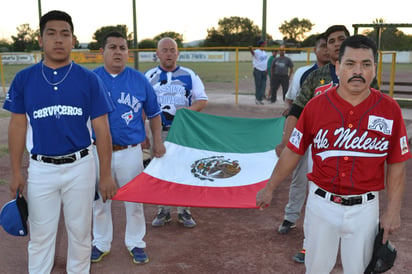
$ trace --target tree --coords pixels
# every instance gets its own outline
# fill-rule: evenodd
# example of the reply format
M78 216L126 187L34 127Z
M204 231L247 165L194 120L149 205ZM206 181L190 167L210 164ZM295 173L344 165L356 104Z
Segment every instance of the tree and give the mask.
M157 46L157 41L156 41L153 39L144 39L139 42L139 49L149 49L156 48Z
M313 47L315 46L315 42L317 37L319 34L313 34L309 36L303 41L302 40L301 46L304 47Z
M0 52L6 52L11 51L12 47L11 43L9 42L5 39L0 39Z
M133 43L132 39L129 37L132 37L132 33L128 35L128 29L126 25L117 25L115 26L106 26L102 27L95 32L92 38L96 41L94 42L90 42L88 48L92 50L96 50L98 49L102 46L104 37L110 32L114 31L118 31L119 32L127 39L128 46L130 49Z
M406 51L412 49L412 43L411 45L412 36L405 35L402 31L399 30L395 27L381 27L380 40L380 50L389 50ZM368 36L376 42L377 36L377 32L378 27L373 30L366 30L362 33ZM385 20L382 18L378 18L373 21L373 24L385 24Z
M226 17L218 21L218 28L212 28L207 30L208 34L205 40L204 45L208 47L215 46L245 46L254 45L262 36L262 32L257 25L254 24L252 20L242 17L233 16L231 17ZM267 36L268 40L272 40L270 36Z
M30 28L29 24L23 24L16 28L17 30L17 35L11 37L13 41L12 44L12 50L15 51L21 52L22 51L29 52L34 50L38 50L41 48L40 47L38 43L39 29L35 31Z
M169 32L164 32L154 37L153 39L157 45L157 43L158 41L165 37L169 37L174 39L176 41L178 48L184 47L183 46L183 35L172 31L167 31ZM154 46L156 47L158 45Z
M299 20L299 18L295 17L288 22L285 20L283 24L279 27L279 31L285 36L284 39L285 40L292 42L296 42L303 41L305 37L305 33L311 31L314 24L309 21L311 20L305 19Z

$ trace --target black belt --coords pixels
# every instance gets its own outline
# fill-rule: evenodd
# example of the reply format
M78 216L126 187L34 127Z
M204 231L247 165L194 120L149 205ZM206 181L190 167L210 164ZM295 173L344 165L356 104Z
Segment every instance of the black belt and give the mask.
M115 151L123 150L129 148L138 146L138 144L125 145L123 146L124 145L119 145L113 144L112 147L112 151L116 152ZM93 145L96 145L96 143L97 142L93 141Z
M89 150L87 148L82 150L79 153L80 158L77 157L76 153L69 155L59 157L55 157L45 156L34 154L31 157L33 160L40 161L47 163L55 164L57 165L71 163L75 162L75 161L88 155L89 154Z
M355 196L347 198L345 198L341 196L333 194L330 195L330 200L335 203L347 206L357 205L358 204L362 204L363 198L362 196ZM318 188L314 193L324 198L326 198L326 194L327 192L322 189ZM369 201L375 198L375 195L371 193L367 193L367 201Z
M139 144L125 145L125 146L113 144L112 146L112 150L115 151L123 150L128 148L135 147Z

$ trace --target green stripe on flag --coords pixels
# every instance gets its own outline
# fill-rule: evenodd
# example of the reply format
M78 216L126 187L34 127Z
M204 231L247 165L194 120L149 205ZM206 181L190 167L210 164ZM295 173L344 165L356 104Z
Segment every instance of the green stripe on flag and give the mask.
M222 152L246 153L261 152L272 150L281 142L285 117L275 118L244 118L220 116L212 115L184 109L179 109L176 114L166 140L170 142L193 148Z

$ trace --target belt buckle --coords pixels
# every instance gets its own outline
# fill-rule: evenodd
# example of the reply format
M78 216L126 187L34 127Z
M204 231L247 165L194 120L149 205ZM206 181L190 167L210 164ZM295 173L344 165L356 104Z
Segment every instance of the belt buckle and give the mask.
M69 160L69 162L68 160L69 164L71 159L73 162L77 160L77 158L76 154L72 154L65 157L62 157L62 159ZM80 160L80 157L79 158Z
M331 197L333 202L338 204L342 204L343 200L342 197L336 195L332 195Z

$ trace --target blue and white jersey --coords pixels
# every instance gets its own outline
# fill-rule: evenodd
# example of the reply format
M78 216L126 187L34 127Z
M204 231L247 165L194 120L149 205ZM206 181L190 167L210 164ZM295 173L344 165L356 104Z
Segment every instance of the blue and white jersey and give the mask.
M162 122L164 126L170 126L175 115L177 109L184 107L188 107L192 105L192 103L198 100L209 100L205 92L204 86L198 75L194 73L191 69L179 66L173 71L169 72L164 70L159 66L147 71L145 74L156 93L162 112Z
M93 71L100 76L109 91L113 101L116 107L114 111L109 114L109 120L113 144L125 146L125 145L138 144L145 140L145 126L142 117L142 109L144 109L145 113L149 119L153 118L161 113L155 92L149 82L142 73L132 68L126 67L119 75L112 75L107 72L104 67L99 67Z
M28 119L28 126L26 140L27 150L32 154L37 154L51 156L67 155L85 148L91 145L92 133L91 120L112 111L113 107L110 97L101 80L91 71L72 62L68 65L57 69L51 69L40 62L17 73L9 89L3 108L17 114L26 114Z
M311 72L317 69L318 69L318 67L317 63L313 63L315 64L305 66L298 68L294 74L292 82L286 94L286 98L292 100L293 102L297 96L304 81Z

